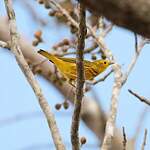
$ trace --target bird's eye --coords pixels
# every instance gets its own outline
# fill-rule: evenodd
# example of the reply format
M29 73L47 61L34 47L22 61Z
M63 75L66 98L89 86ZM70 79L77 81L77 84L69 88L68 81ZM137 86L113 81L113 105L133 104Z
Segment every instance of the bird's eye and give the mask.
M106 64L106 61L104 61L104 64Z

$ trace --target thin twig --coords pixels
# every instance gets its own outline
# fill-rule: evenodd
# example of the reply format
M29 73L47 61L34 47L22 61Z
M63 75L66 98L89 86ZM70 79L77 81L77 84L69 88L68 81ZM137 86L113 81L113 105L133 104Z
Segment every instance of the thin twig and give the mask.
M128 91L142 102L144 102L146 104L150 106L150 100L146 99L145 97L141 96L129 89L128 90Z
M112 68L108 73L98 80L92 83L94 85L98 84L97 83L105 81L105 79L113 72Z
M95 42L92 46L84 50L84 54L89 53L97 48L98 46ZM64 53L59 55L58 53L58 55L62 57L63 56L74 54L76 54L76 51L72 52L70 52Z
M135 46L136 50L135 48L135 53L132 59L131 60L130 64L129 64L126 72L124 73L123 78L122 84L124 84L126 81L128 77L135 65L137 61L140 54L140 53L145 45L146 44L150 42L146 39L142 39L137 48L136 47L137 43L136 45L137 41L135 41Z
M112 30L113 26L112 22L111 24L108 25L101 35L103 37L104 37Z
M78 29L79 27L78 23L69 15L68 11L63 8L59 3L54 0L43 0L46 2L50 4L51 6L51 4L57 8L65 17L66 15L66 17L71 24Z
M101 33L101 37L103 37L103 38L112 30L113 26L113 24L109 24L111 25L108 25L106 29ZM84 50L84 54L89 53L96 49L98 46L98 45L95 41L94 43L91 47L87 48ZM72 54L76 54L76 52L68 52L66 53L58 55L62 57L63 56L64 56Z
M99 21L98 28L100 33L99 34L100 37L102 33L103 33L104 25L104 17L102 16L99 17Z
M147 133L147 129L145 129L143 142L142 145L141 150L144 150L146 145Z
M138 52L138 38L136 33L134 33L135 39L135 50L137 54Z
M123 150L126 150L127 139L126 136L125 129L126 128L122 127L123 135Z
M79 29L79 25L78 24L69 14L59 3L55 2L55 0L44 0L47 1L51 4L55 6L67 19L72 25L78 29ZM103 40L103 38L99 38L97 37L95 32L89 24L85 25L87 26L87 28L91 35L94 39L96 43L97 43L100 48L101 46L101 52L103 53L109 58L107 54L106 55L104 50L107 49L105 44Z
M73 115L72 120L71 130L71 134L72 150L78 150L80 149L79 138L79 132L78 134L79 127L80 115L82 102L83 94L84 76L84 67L83 58L85 42L84 42L86 34L86 23L85 18L86 20L86 14L85 9L83 5L79 3L79 23L78 38L77 53L76 58L77 58L76 62L77 70L77 83L75 99L75 106Z
M15 14L15 13L12 6L12 1L10 0L4 0L6 9L7 10L8 20L9 18L10 33L11 41L10 48L12 52L15 56L18 63L20 67L24 73L28 81L33 89L33 90L39 101L39 103L46 117L49 127L51 131L54 142L57 150L65 150L65 147L61 139L61 137L59 133L53 113L52 113L50 108L43 94L42 93L41 89L38 83L35 79L35 78L26 61L25 60L19 45L19 35L17 31L16 21Z

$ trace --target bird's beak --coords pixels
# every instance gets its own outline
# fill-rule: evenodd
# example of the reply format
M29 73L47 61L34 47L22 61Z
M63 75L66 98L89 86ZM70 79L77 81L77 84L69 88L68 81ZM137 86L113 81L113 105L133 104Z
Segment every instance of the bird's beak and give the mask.
M114 62L110 62L110 65L114 64Z

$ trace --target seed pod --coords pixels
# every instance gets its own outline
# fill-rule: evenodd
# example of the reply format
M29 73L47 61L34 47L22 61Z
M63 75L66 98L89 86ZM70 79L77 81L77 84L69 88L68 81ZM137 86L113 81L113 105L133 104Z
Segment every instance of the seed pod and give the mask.
M55 109L58 110L62 109L61 108L62 104L59 103L55 105Z
M63 104L64 109L68 109L69 107L69 103L65 100Z
M87 142L86 137L81 137L80 140L81 146L85 144Z

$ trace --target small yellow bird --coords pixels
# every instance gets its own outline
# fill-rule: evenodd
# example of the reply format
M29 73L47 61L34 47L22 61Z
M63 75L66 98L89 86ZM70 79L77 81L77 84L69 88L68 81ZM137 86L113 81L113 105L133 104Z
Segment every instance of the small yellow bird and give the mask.
M58 69L63 75L65 77L69 80L70 83L71 83L70 81L75 81L77 77L76 66L76 58L65 58L56 56L47 52L43 50L39 50L38 53L42 55L48 59L50 61L55 64ZM97 60L92 62L90 61L84 60L84 68L85 76L85 80L93 80L96 76L105 71L108 66L112 64L113 64L110 60L102 59L101 60Z

